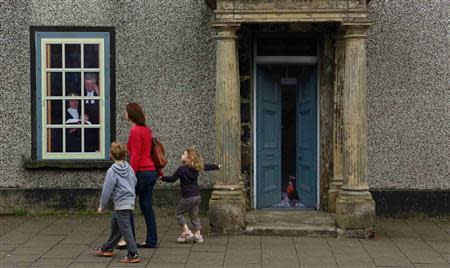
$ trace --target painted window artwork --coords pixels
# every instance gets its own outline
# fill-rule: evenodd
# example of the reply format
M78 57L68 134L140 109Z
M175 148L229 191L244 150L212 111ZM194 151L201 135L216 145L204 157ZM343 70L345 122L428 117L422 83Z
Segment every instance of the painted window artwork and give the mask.
M36 78L37 102L38 158L43 159L103 159L108 158L107 151L109 124L109 39L108 33L88 32L36 32Z

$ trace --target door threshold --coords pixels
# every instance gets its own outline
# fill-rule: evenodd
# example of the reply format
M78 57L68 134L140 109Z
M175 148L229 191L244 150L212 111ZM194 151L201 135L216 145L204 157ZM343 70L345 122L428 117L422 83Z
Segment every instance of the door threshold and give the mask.
M269 207L267 208L261 208L256 210L273 211L313 211L317 209L304 207L302 208L292 208L274 207Z

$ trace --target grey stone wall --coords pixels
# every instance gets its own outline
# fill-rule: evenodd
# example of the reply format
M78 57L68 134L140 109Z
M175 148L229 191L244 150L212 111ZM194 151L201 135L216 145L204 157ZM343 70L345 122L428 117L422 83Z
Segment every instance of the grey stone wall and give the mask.
M368 79L369 93L368 98L369 184L372 188L385 189L450 189L450 67L450 34L449 30L450 0L417 1L371 1L369 8L369 15L374 24L370 29L368 44Z
M0 64L1 68L0 85L0 115L5 122L0 129L0 162L0 187L21 187L25 188L46 187L70 187L97 188L101 186L104 171L24 170L22 161L31 157L31 136L30 49L29 26L112 26L116 28L116 77L117 140L127 142L129 127L123 117L125 105L133 100L142 104L152 128L165 144L170 164L166 169L169 174L179 165L179 157L185 147L194 146L199 149L206 161L214 161L214 125L215 47L211 25L212 13L202 0L186 0L168 1L164 0L140 1L78 0L53 1L48 0L22 1L0 0ZM202 185L207 187L211 185L212 175L204 174L200 179Z

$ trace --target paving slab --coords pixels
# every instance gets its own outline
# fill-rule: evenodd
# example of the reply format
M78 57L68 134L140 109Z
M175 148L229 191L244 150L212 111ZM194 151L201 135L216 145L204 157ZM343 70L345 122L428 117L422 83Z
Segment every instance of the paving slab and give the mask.
M450 242L444 241L427 241L427 242L436 252L444 254L450 254Z
M255 236L230 236L228 242L228 248L237 249L260 249L261 247L261 237Z
M439 254L449 263L450 263L450 254Z
M80 255L87 247L88 246L82 245L61 245L61 244L55 246L42 256L42 258L63 259L74 259Z
M64 267L64 268L69 266L72 262L72 260L70 259L42 259L42 258L36 261L37 262L32 263L30 267L56 267L54 268Z
M261 242L262 249L261 253L262 261L262 267L278 267L295 268L300 267L298 256L294 242L293 237L262 237Z
M108 267L108 263L98 263L94 262L92 263L71 263L73 264L69 265L69 268L104 268Z
M197 243L193 244L192 249L193 252L197 251L214 252L225 252L228 244L228 237L210 237L206 238L205 236L205 242L203 243Z
M228 248L226 252L224 264L225 267L244 266L251 265L255 265L257 264L261 266L261 260L262 258L260 249L247 249L245 250L232 248Z
M67 237L63 235L43 235L39 234L32 237L20 246L23 247L27 248L40 247L46 247L50 248L56 245L61 241Z
M225 253L226 252L191 252L188 259L186 263L186 267L190 267L194 268L201 267L222 267L224 263Z

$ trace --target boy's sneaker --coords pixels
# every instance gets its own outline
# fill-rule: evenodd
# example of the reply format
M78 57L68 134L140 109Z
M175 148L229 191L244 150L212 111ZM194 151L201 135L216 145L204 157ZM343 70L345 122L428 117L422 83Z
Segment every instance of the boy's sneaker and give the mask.
M110 257L114 256L113 249L105 249L102 247L98 247L100 248L95 248L95 253L97 256Z
M189 230L188 232L184 232L180 235L181 236L177 238L177 242L179 243L183 243L187 242L191 240L193 236L192 232Z
M202 243L204 242L203 238L201 234L198 235L194 234L190 240L191 241L195 243Z
M138 254L134 253L128 253L127 255L121 258L120 257L120 262L123 263L136 263L140 262L140 258Z

